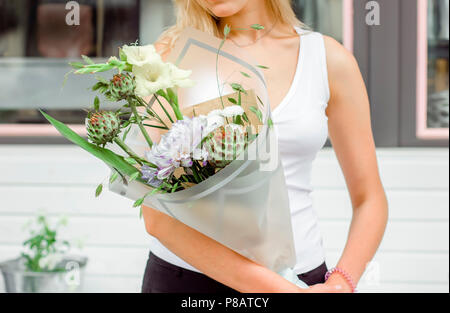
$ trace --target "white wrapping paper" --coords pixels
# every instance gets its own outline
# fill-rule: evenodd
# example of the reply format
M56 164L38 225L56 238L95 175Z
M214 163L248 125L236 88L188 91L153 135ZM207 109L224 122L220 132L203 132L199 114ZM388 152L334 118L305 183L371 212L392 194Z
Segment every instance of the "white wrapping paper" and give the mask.
M229 165L205 181L179 192L168 194L157 194L146 198L144 204L171 216L244 256L282 275L287 279L303 287L307 287L289 270L296 262L289 204L283 169L281 165L274 131L270 124L270 109L266 86L261 70L235 46L227 43L222 47L219 57L216 77L216 59L220 40L193 29L188 29L181 36L168 59L183 69L193 70L191 78L197 83L193 88L179 89L179 104L186 111L195 105L208 103L208 108L219 103L220 95L226 100L231 94L236 95L229 83L239 83L247 90L251 91L248 96L243 98L243 107L258 106L263 116L263 121L260 125L258 139L251 143L245 152ZM126 184L117 180L109 186L112 191L134 200L141 198L153 188L137 181ZM136 130L128 135L127 144L139 154L143 153L145 149L144 141ZM252 112L247 112L252 121L257 120Z

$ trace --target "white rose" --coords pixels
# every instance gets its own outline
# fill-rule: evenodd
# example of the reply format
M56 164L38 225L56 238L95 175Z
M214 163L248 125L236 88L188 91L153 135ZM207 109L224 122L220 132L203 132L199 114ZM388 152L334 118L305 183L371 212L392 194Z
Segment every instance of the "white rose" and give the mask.
M232 105L234 106L229 106L222 110L222 115L225 117L227 117L231 118L237 116L243 115L245 113L242 107L238 105Z
M134 66L143 66L149 64L161 62L161 57L156 51L153 45L139 46L128 46L126 45L122 47L122 51L124 52L127 57L127 62Z

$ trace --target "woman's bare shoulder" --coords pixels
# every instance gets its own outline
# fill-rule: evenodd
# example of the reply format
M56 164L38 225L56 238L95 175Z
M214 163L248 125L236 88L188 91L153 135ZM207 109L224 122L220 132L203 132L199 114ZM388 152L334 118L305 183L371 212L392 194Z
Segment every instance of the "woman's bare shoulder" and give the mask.
M330 81L339 80L350 75L357 75L360 73L358 64L353 54L339 42L333 38L328 36L324 36L325 48L327 61L328 73Z

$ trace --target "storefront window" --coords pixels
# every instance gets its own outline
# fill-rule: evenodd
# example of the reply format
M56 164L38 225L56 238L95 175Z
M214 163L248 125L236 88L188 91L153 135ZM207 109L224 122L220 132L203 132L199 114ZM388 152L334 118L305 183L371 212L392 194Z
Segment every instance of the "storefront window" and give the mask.
M353 50L353 0L294 0L294 6L295 10L300 20L315 31L321 32L326 35L330 36L344 44L344 46L351 51Z
M96 58L117 54L117 47L123 43L136 41L139 37L139 0L115 1L85 0L79 1L79 25L68 25L66 18L73 8L66 8L67 1L53 0L0 0L0 66L2 73L0 80L2 91L0 95L0 124L37 124L44 122L37 108L46 110L56 117L67 123L82 124L85 116L83 109L91 105L92 100L83 92L89 85L79 81L75 87L63 89L62 82L65 74L70 70L67 61L85 55Z
M449 116L449 57L448 53L449 49L449 0L419 0L419 20L418 61L419 61L418 70L418 137L424 139L433 139L448 138Z
M163 0L74 0L79 6L79 25L68 25L66 19L68 13L72 12L73 7L65 7L69 1L61 0L0 0L0 76L1 91L0 96L0 137L18 136L22 137L35 136L52 136L57 134L40 115L38 109L43 109L61 121L71 124L73 128L82 132L86 109L92 106L92 94L85 92L94 82L70 75L65 88L63 84L65 75L70 69L67 62L79 59L82 54L98 60L117 54L119 46L139 40L143 43L152 43L164 28L173 22L173 18L171 1Z

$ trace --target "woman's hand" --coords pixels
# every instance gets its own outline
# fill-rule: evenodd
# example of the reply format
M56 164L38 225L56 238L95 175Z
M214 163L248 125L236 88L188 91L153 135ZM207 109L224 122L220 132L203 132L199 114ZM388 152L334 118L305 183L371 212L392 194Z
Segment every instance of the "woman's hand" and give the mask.
M350 286L346 280L340 274L336 273L330 276L328 280L324 283L311 286L308 290L305 291L308 293L351 293L352 291L351 287Z

